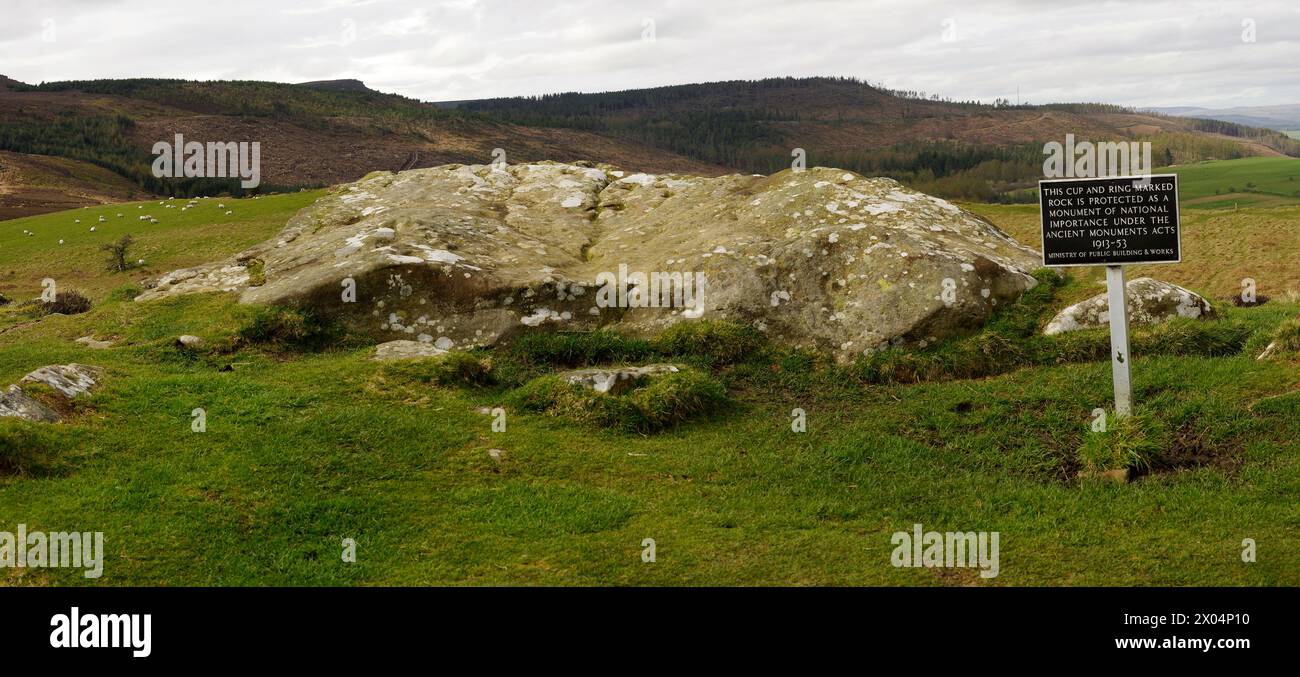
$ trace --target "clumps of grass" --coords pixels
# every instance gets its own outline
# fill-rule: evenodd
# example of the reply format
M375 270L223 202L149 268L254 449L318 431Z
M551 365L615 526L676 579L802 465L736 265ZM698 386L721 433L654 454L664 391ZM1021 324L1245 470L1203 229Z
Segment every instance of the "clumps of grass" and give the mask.
M703 366L718 367L762 358L767 340L755 329L733 322L717 320L691 320L677 323L653 340L629 337L607 328L590 332L534 332L525 334L514 340L501 354L495 369L499 381L508 384L520 384L553 369L624 363L634 363L667 358L680 358Z
M1171 445L1169 432L1157 418L1146 412L1140 412L1121 417L1108 412L1106 431L1093 431L1088 434L1077 453L1082 476L1096 476L1109 471L1126 471L1130 473L1141 473L1149 470L1158 463Z
M1290 354L1300 353L1300 317L1296 317L1282 323L1273 335L1267 349L1267 355Z
M871 384L912 383L988 377L1031 366L1076 363L1108 359L1110 348L1109 332L1105 329L1083 330L1052 336L1042 336L1038 330L1053 307L1053 300L1066 281L1054 272L1043 270L1035 273L1040 285L1027 291L1014 303L1004 307L976 334L946 341L924 349L891 348L860 357L850 369L857 379ZM1189 355L1214 357L1238 354L1250 339L1254 329L1246 322L1231 320L1196 320L1180 318L1149 327L1133 327L1130 347L1135 355Z
M246 264L246 270L248 274L248 285L252 287L264 286L266 282L265 271L265 263L260 259L253 259Z
M235 349L245 346L258 346L278 350L300 350L311 351L320 350L338 342L344 334L343 328L335 320L309 307L265 306L257 309L249 320L236 333L231 347Z
M728 402L723 386L705 374L687 369L678 372L647 378L645 384L621 395L598 393L554 375L540 376L512 392L509 398L513 405L524 411L547 414L598 427L641 433L654 433L687 421L710 415L724 408Z
M134 300L138 296L143 293L143 289L138 285L134 283L130 283L115 288L108 293L107 300L115 302L121 302Z
M654 355L654 346L648 341L626 337L609 329L603 329L591 332L538 332L525 334L511 344L510 351L513 357L527 364L566 367L577 367L608 363L638 361Z
M382 370L383 378L387 381L454 386L481 386L490 385L494 380L490 363L472 353L460 351L454 351L436 357L424 359L400 360L386 364Z
M64 467L58 455L57 437L49 429L48 424L38 424L11 418L0 419L0 476L47 476L56 474Z
M756 357L766 345L766 338L754 328L738 323L719 320L680 321L663 332L655 341L657 347L664 355L697 357L702 358L712 366L719 366L737 363Z
M686 421L710 414L722 408L727 401L724 386L703 373L691 370L685 370L651 378L646 386L632 390L626 397L638 415L638 420L630 427L641 432L652 432Z

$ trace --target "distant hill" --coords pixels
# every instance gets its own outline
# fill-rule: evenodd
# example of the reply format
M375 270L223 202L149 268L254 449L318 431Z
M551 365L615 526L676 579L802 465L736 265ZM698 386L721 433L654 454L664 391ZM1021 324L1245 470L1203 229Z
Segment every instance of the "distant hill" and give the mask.
M148 194L138 185L108 170L86 162L64 158L0 151L0 220L45 213L79 207L146 198Z
M376 92L366 86L362 81L354 79L340 79L338 80L328 80L299 83L300 86L309 87L316 89L335 91L345 91Z
M793 149L804 149L808 166L836 166L871 175L888 175L935 195L984 201L1026 199L1041 171L1043 143L1074 134L1078 140L1151 141L1156 165L1253 156L1300 155L1300 142L1279 133L1221 121L1186 118L1099 104L1009 105L945 100L919 92L893 91L851 78L776 78L763 80L718 82L592 94L585 93L433 103L376 91L353 79L290 84L250 81L195 81L156 79L70 81L29 85L6 79L0 95L0 150L71 159L108 169L155 195L242 194L236 180L154 178L150 169L152 145L180 133L192 141L259 141L262 147L262 192L313 187L354 180L370 172L457 163L491 163L495 149L505 150L507 162L599 160L637 171L715 175L729 172L768 173L790 166Z
M1242 125L1283 131L1300 130L1300 104L1245 107L1237 107L1218 109L1187 107L1153 108L1152 111L1169 115L1225 121Z
M804 148L809 163L893 176L925 192L990 201L1032 185L1041 176L1042 144L1073 134L1078 140L1151 141L1156 165L1263 155L1300 155L1300 144L1280 133L1221 122L1147 113L1105 104L1012 105L1004 100L994 105L943 99L920 92L890 90L850 78L775 78L766 80L718 82L603 93L574 93L442 103L438 105L530 127L576 129L633 140L686 156L747 171L767 173L790 166L792 148Z
M158 141L171 141L178 132L193 141L258 141L261 146L263 192L321 186L354 180L370 172L457 163L491 163L494 148L505 148L511 162L547 159L574 160L596 157L609 162L658 172L680 171L719 175L727 169L632 142L579 131L535 129L442 109L413 99L333 82L322 87L247 81L198 82L178 80L138 79L46 83L38 86L17 84L0 93L0 150L71 158L107 168L154 194L190 195L243 192L236 180L158 179L151 174L152 147Z

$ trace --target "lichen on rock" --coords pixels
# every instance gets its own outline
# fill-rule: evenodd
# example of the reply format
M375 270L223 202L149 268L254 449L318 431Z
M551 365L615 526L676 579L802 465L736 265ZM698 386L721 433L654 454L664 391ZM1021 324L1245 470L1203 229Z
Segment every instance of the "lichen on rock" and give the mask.
M488 346L523 331L553 328L583 330L612 325L631 334L654 334L674 324L705 316L747 323L792 346L828 351L843 359L893 345L933 340L984 323L998 304L1012 301L1033 285L1038 256L987 221L945 201L908 189L894 181L825 168L760 175L709 177L629 173L598 163L544 163L513 165L452 165L394 173L381 172L339 187L293 217L277 237L221 262L164 275L136 301L203 291L238 291L243 303L311 305L334 313L352 331L380 341L413 340L449 349ZM345 301L348 288L355 289L355 302Z

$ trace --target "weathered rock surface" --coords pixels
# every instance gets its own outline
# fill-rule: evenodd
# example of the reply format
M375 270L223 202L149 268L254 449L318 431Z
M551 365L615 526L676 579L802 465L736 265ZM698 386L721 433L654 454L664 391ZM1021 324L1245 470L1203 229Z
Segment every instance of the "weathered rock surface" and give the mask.
M166 274L136 301L201 291L237 291L245 303L307 303L334 313L353 330L381 341L400 338L458 348L490 344L535 326L587 329L612 324L632 333L653 334L676 322L703 316L749 323L792 345L834 351L841 359L894 344L925 342L983 322L998 303L1009 302L1032 285L1039 257L988 222L945 201L906 188L892 180L826 168L710 178L676 175L629 174L606 165L543 163L511 166L457 165L373 175L339 188L293 216L279 236L225 261ZM686 279L694 285L678 296ZM355 288L355 303L343 300Z
M97 385L101 371L98 367L75 364L53 365L40 368L24 376L18 384L10 385L0 397L0 417L16 417L35 422L57 422L62 420L62 415L26 392L21 384L42 384L52 389L61 396L69 400L88 393Z
M114 345L112 341L95 339L93 336L84 336L75 340L75 342L92 349L105 349L110 348Z
M633 366L577 369L563 372L557 375L567 381L601 393L619 394L632 389L643 379L657 375L678 372L680 367L669 364L652 364L641 366Z
M1130 324L1143 325L1157 324L1178 317L1207 319L1215 317L1215 312L1209 302L1201 296L1182 287L1147 277L1132 280L1126 283ZM1059 312L1044 328L1044 335L1053 335L1071 331L1108 326L1109 322L1109 305L1106 292L1065 308Z
M57 412L30 396L17 385L10 385L6 391L0 395L0 417L15 417L34 422L56 422L62 419Z
M96 367L74 363L66 365L53 365L40 368L24 376L19 383L39 383L50 387L70 399L89 392L96 385L100 375L100 369Z
M448 352L427 342L404 340L394 340L377 345L372 359L378 361L384 361L433 357L444 354Z

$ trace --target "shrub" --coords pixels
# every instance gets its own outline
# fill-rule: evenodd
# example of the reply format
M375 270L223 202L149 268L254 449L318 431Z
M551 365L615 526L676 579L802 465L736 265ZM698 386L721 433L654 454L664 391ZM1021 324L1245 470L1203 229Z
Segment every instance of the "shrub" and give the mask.
M107 262L107 269L111 272L124 272L131 267L129 249L134 242L133 237L127 234L117 241L118 242L101 245L100 249L108 253Z
M1089 431L1077 453L1082 470L1096 473L1112 470L1126 469L1140 472L1151 468L1169 447L1168 432L1155 417L1143 412L1121 417L1107 412L1107 429L1103 432Z
M705 358L713 367L735 363L756 357L766 345L765 337L755 329L738 323L720 320L685 320L672 325L656 339L656 344L663 354Z
M59 292L52 301L42 303L42 310L44 314L60 313L66 315L70 315L84 313L90 310L92 306L91 299L76 291Z

